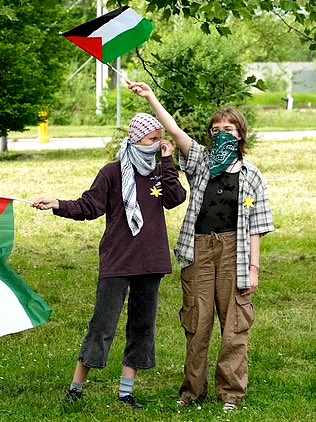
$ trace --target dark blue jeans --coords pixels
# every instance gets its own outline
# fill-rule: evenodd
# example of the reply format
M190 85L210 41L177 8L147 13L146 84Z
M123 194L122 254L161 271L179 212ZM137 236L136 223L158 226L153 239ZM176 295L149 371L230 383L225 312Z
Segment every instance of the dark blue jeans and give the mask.
M89 329L82 346L78 359L86 366L90 368L106 368L110 348L114 338L117 326L123 307L125 299L129 288L128 307L128 317L126 327L126 342L123 361L123 365L136 369L149 369L155 366L155 340L159 285L162 276L157 274L100 279L98 284L94 314L89 324Z

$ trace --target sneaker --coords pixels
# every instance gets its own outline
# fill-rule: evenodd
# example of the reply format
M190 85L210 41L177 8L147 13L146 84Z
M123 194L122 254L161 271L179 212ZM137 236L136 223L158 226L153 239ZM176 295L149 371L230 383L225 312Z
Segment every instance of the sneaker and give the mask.
M181 399L177 400L177 404L182 407L186 407L193 403L194 402L187 400L179 398Z
M119 401L134 408L138 410L143 408L143 405L137 402L135 397L131 394L121 397L119 397Z
M232 412L236 410L237 410L237 405L232 403L228 403L228 402L224 404L223 409L224 413Z
M77 402L77 401L81 400L83 395L82 391L79 391L75 388L71 389L70 389L66 394L65 398L71 403Z

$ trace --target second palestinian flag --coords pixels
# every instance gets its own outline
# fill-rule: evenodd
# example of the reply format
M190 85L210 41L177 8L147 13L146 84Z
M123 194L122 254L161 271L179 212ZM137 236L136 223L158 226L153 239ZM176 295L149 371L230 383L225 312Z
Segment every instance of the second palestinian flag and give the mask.
M7 261L11 253L14 241L14 228L13 199L0 197L0 337L9 334L18 332L42 325L47 322L51 314L51 310L41 297L35 292L8 266Z
M132 9L127 6L125 6L108 13L93 20L78 26L67 32L62 33L63 36L88 53L102 62L105 63L113 62L119 57L129 52L142 44L149 39L150 35L154 28L153 23L139 15Z

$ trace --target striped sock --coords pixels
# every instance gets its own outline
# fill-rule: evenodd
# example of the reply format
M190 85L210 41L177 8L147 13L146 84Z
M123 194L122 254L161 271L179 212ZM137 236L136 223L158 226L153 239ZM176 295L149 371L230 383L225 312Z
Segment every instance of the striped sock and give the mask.
M82 392L83 387L83 383L78 383L72 382L70 388L70 390L75 389L79 392Z
M123 376L122 375L120 379L119 396L120 398L124 397L132 393L135 380L134 378L127 378Z

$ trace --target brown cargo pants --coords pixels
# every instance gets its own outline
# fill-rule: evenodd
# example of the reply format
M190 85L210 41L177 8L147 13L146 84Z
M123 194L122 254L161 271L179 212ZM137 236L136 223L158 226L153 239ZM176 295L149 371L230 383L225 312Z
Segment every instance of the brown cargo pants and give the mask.
M247 351L248 337L248 330L254 321L253 308L248 296L241 296L236 284L236 232L226 232L228 233L195 236L195 260L194 264L183 269L181 273L183 296L183 306L180 311L180 321L185 330L187 342L183 382L180 388L181 399L189 402L193 400L205 400L208 394L208 350L214 322L215 307L220 322L222 341L216 368L216 393L219 400L236 404L245 398L247 390L248 376Z

